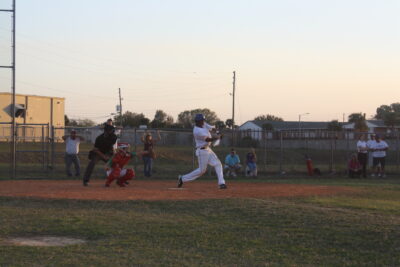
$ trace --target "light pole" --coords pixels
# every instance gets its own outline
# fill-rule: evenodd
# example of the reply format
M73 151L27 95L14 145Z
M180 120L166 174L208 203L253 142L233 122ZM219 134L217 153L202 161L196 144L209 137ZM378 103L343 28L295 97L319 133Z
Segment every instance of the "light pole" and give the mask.
M298 129L299 127L299 134L301 131L301 116L308 115L311 113L302 113L304 114L299 114L299 124Z

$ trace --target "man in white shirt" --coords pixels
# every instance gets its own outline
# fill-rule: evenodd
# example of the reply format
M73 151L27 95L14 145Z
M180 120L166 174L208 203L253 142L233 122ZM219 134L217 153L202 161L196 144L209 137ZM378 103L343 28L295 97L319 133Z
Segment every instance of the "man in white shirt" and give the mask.
M178 176L178 188L182 187L183 183L189 182L195 180L206 172L208 164L214 167L218 178L218 184L220 189L227 189L223 175L223 170L222 165L215 153L211 150L210 146L212 142L220 139L221 135L212 138L210 131L214 130L216 129L205 122L205 118L203 114L196 114L195 119L195 126L193 130L193 133L196 145L196 156L198 157L198 161L199 167L195 170L188 174Z
M385 171L384 173L385 164L386 152L389 148L387 143L381 139L379 135L376 135L375 140L376 142L373 143L371 148L373 159L373 170L378 177L385 177Z
M75 130L71 130L70 135L68 136L64 136L61 138L65 141L66 145L65 161L66 165L66 172L68 176L72 176L71 170L71 166L73 162L75 169L75 176L79 176L80 174L80 163L78 155L80 142L84 140L84 138L80 136L78 136Z

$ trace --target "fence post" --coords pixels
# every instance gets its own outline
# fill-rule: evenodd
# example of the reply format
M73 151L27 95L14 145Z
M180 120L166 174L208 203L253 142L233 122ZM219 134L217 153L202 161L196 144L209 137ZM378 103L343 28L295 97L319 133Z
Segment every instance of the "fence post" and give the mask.
M192 140L192 168L194 171L195 167L195 151L196 153L195 146L195 140L193 135Z
M279 131L280 141L280 154L279 169L280 174L283 174L282 163L283 165L283 138L282 131Z
M12 146L11 147L12 149L11 154L12 152L11 162L12 166L11 171L12 178L15 179L17 178L18 160L18 127L19 127L18 123L16 123L12 126L11 133Z
M397 153L396 158L396 169L397 173L399 171L400 157L400 153L399 148L400 150L399 144L400 146L399 141L399 131L396 131L396 155Z
M349 139L349 135L347 131L346 132L346 153L344 161L344 164L345 162L344 166L347 166L347 162L349 158L349 154L350 152L349 153L350 148ZM347 174L347 167L345 173ZM354 135L354 130L353 133Z
M330 148L331 152L330 159L330 164L329 169L330 173L333 173L333 169L334 155L333 142L334 142L333 138L334 140L334 133L333 135L331 131L329 134L331 138L330 139Z
M46 154L45 150L46 152L45 143L45 136L44 125L41 125L41 142L42 146L41 144L42 150L42 168L44 171L45 167L45 163L46 159L45 152Z
M263 130L264 138L264 171L266 174L267 170L267 146L268 134L267 130Z
M133 137L134 143L134 150L136 154L137 152L137 144L136 140L137 134L137 130L135 126L134 131L134 139ZM137 162L138 158L136 155L134 162L134 169L136 173L137 171ZM122 134L122 130L124 129L121 129L121 136Z
M55 169L55 158L56 154L55 147L55 138L51 138L49 139L50 143L50 150L51 148L50 154L51 156L50 169L53 175L54 175ZM55 128L53 125L51 128L51 136L55 137ZM65 135L65 134L66 133L62 134ZM65 127L64 130L65 132Z

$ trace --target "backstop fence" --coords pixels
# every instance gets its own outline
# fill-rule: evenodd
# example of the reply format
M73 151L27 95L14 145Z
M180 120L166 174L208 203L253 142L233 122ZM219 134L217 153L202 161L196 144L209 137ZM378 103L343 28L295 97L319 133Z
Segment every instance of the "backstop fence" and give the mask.
M294 175L302 176L307 175L306 159L312 159L313 167L319 169L323 176L347 176L347 163L352 154L357 152L356 144L360 135L369 133L363 133L350 131L336 132L307 130L297 131L235 131L225 130L221 144L213 149L223 163L231 148L235 148L244 166L246 155L253 147L256 151L259 176ZM82 175L88 162L88 153L92 149L96 137L102 133L102 129L98 127L86 128L53 128L46 124L16 124L16 165L14 170L10 160L11 154L11 125L2 123L0 127L0 179L9 179L14 171L16 178L21 179L32 178L37 179L64 179L71 178L66 174L65 163L65 144L62 137L69 135L72 129L76 130L78 135L84 139L80 145L79 155ZM155 143L156 158L153 167L153 178L168 178L175 177L179 174L186 173L197 167L197 160L195 153L193 136L191 130L159 129L161 139ZM400 175L400 153L399 132L393 132L383 137L389 146L386 159L386 173L390 176ZM132 150L140 153L143 149L142 136L146 133L151 133L154 139L158 140L157 129L142 130L137 128L131 129L123 128L116 131L120 142L129 142ZM135 169L138 177L143 177L143 167L142 158L138 156L132 160L131 164ZM105 176L104 163L98 163L93 176L101 178ZM244 167L241 175L244 176Z

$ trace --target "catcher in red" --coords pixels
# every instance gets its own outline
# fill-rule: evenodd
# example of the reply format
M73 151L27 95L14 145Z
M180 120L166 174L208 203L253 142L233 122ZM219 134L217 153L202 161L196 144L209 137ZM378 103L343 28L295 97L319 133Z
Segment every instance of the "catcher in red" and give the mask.
M116 182L120 187L124 187L128 183L127 181L135 177L135 171L131 168L123 168L129 161L132 157L137 156L135 152L129 152L130 145L127 143L118 143L116 152L113 156L107 163L106 171L107 173L107 179L105 185L108 188L114 180L118 180Z

